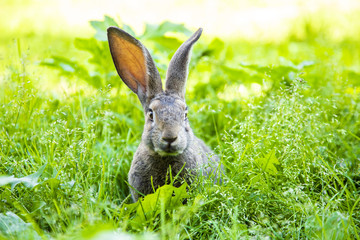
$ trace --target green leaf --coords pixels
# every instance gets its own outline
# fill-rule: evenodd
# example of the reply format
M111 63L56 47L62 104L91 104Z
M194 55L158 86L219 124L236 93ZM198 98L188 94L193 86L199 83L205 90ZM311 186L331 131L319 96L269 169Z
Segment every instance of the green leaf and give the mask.
M77 49L87 51L92 54L94 49L94 44L96 44L96 39L91 39L93 38L88 39L80 38L76 38L74 41L74 45Z
M161 205L163 205L165 210L169 211L179 206L182 206L184 199L189 197L186 189L187 185L186 183L181 186L177 188L171 185L165 185L157 189L155 193L147 195L143 198L139 199L139 201L135 203L129 204L124 204L121 211L125 215L129 215L135 212L135 216L131 219L131 223L132 227L137 228L142 228L142 226L146 225L153 222L154 218L160 214L161 210Z
M80 65L76 62L61 56L54 56L52 58L48 59L47 59L41 62L41 65L50 67L54 68L58 70L64 75L71 75L75 74L80 75L88 75L87 69Z
M105 16L104 19L104 21L90 21L91 26L96 30L95 36L94 34L95 39L102 41L107 41L107 28L111 26L115 26L118 27L118 25L113 18L109 17L110 16Z
M28 223L24 222L21 218L12 212L7 212L6 214L0 213L0 236L2 234L9 239L32 239L30 240L42 239L30 223Z
M217 58L219 58L219 57L223 51L225 46L224 42L220 39L218 38L214 38L210 44L209 43L208 50L208 55L211 55Z
M283 57L280 57L279 59L282 66L290 67L294 70L300 71L307 67L314 65L316 63L313 61L303 61L297 65L295 64L290 60Z
M129 25L123 24L122 27L123 30L127 32L131 35L135 37L136 37L136 35L134 31L133 30Z
M192 34L193 33L182 24L178 24L169 22L170 21L166 21L159 25L150 24L146 24L146 27L144 32L142 36L141 37L142 40L149 39L155 39L153 38L163 37L166 33L171 32L177 33L182 33L188 36Z
M306 67L313 66L315 63L315 61L305 61L307 60L303 61L299 64L297 66L298 70L302 70Z
M27 187L32 188L38 185L38 178L40 177L44 170L46 166L46 164L41 167L40 167L38 171L30 175L20 178L16 178L13 176L0 176L0 187L9 184L11 184L13 190L16 185L20 183L22 183Z
M305 223L305 232L308 237L314 239L347 239L347 235L348 237L352 231L352 227L349 218L346 214L336 211L337 212L327 213L320 217L315 215L308 217Z
M179 39L173 37L159 36L160 37L155 37L150 40L154 41L156 48L161 51L165 51L169 49L174 50L178 48L181 44L182 42L178 40Z
M256 163L263 171L272 175L276 175L277 173L278 172L276 167L274 166L280 164L278 160L275 155L275 149L274 149L263 158L254 159Z
M80 79L82 79L88 83L89 84L96 88L100 88L103 87L103 81L101 77L97 72L89 73L88 70L77 62L60 56L53 56L52 58L48 59L45 60L41 62L41 65L53 68L59 71L61 75L72 77L76 76Z
M263 79L263 75L256 73L252 73L246 70L239 67L239 68L223 65L219 67L223 70L223 71L228 77L228 78L231 82L235 82L237 83L242 82L253 83L253 82L262 84Z

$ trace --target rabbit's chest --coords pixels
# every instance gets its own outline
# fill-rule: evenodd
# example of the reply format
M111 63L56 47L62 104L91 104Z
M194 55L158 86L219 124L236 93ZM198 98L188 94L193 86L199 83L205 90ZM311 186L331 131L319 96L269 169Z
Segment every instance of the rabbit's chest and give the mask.
M176 178L174 177L178 175L178 177L182 178L186 175L188 171L190 166L186 162L178 161L165 161L163 162L158 162L152 165L149 170L149 177L152 177L154 182L155 180L159 185L163 185L170 182L170 178Z
M183 161L172 161L168 159L161 159L164 161L139 161L133 162L132 168L130 172L135 175L138 181L134 181L134 183L137 182L141 185L146 188L152 189L152 182L155 188L156 188L165 184L169 184L171 182L171 178L174 179L176 175L179 182L187 178L187 175L192 168L191 165ZM148 185L147 187L144 185Z

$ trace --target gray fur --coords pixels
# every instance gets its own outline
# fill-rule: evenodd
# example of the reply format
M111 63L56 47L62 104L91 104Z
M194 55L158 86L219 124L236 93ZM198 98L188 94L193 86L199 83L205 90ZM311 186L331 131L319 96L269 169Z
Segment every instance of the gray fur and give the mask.
M169 67L166 85L166 91L159 90L160 77L158 77L158 72L146 48L136 39L132 40L136 45L142 48L146 61L148 73L145 89L145 96L140 87L137 92L132 89L138 96L143 105L145 113L145 124L141 142L134 156L128 176L132 197L135 202L141 196L138 192L144 195L153 193L153 187L156 188L170 182L165 180L169 178L169 167L171 167L171 174L174 178L180 171L179 178L189 182L191 178L198 170L202 170L205 175L209 175L212 171L216 171L219 165L219 158L205 145L203 141L194 136L188 120L186 116L187 108L184 97L185 91L185 85L191 47L199 38L202 30L200 29L181 46L172 59ZM113 56L114 62L120 60ZM132 37L126 33L125 38ZM127 79L121 79L126 83ZM146 99L146 101L141 100L141 98ZM179 185L179 181L174 184Z
M200 28L185 42L183 43L175 53L170 62L169 65L166 78L166 91L169 92L174 93L178 95L182 98L185 98L185 88L186 82L188 75L188 67L190 60L191 50L193 45L200 37L202 32L202 28Z

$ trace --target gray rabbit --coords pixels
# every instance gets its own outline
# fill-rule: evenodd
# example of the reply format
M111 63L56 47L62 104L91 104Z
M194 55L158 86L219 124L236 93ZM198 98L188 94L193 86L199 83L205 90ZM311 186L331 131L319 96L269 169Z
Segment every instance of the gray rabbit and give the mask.
M121 29L114 27L109 27L107 31L110 50L117 72L123 81L138 97L143 107L145 115L145 124L141 142L134 156L128 176L128 181L131 186L130 190L134 201L138 200L140 194L145 195L153 193L156 188L165 184L169 174L169 168L173 177L177 175L182 179L190 181L192 175L196 174L199 169L203 171L204 175L208 175L212 172L216 175L219 164L219 158L205 145L203 141L194 136L187 117L188 108L185 102L185 86L188 74L188 68L192 46L199 38L202 32L201 28L194 33L189 39L180 46L170 61L166 78L165 91L163 91L160 75L147 49L136 39Z

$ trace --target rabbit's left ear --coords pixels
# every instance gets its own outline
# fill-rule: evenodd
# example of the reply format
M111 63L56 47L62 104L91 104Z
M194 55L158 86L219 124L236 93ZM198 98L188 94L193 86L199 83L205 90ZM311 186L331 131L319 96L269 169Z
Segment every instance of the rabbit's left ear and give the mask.
M160 75L147 49L136 39L121 29L114 27L108 27L108 39L110 50L117 72L123 81L133 92L137 94L139 99L143 106L145 108L151 99L158 93L162 92L162 85Z
M193 45L200 37L202 32L202 28L200 28L185 42L183 43L175 53L171 60L167 71L166 82L166 92L178 94L177 95L184 99L185 97L185 86L188 75L188 68L190 59L191 51Z

